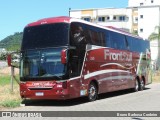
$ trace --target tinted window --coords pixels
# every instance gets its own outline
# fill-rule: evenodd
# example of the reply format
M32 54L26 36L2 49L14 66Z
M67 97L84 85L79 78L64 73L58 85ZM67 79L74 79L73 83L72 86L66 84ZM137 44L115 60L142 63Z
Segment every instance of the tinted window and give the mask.
M126 43L125 36L123 34L115 33L117 32L108 31L107 36L107 40L106 38L107 42L106 41L107 45L107 46L112 48L126 50L127 49L126 47Z
M105 33L105 35L106 47L113 47L111 46L112 42L111 44L110 34L110 31L107 30Z
M68 44L68 34L69 24L63 23L58 23L56 24L48 24L36 26L30 27L25 28L24 33L22 44L22 50L31 49L39 48L43 48L59 46L64 46Z
M86 36L85 32L86 34L86 29L85 28L82 24L78 23L71 23L70 36L70 44L73 46L84 46L85 49L85 45L87 42Z
M149 50L149 45L150 47L149 42L150 41L139 39L140 38L135 38L130 36L126 36L128 43L130 47L130 50L136 52L146 52L147 47Z
M65 65L61 63L61 52L62 48L54 48L50 49L34 50L28 50L22 53L21 64L21 78L43 78L44 81L44 78L51 78L51 77L55 79L56 80L61 79L61 77L65 77L66 71L66 67Z
M132 45L132 37L126 36L127 42L128 42L129 50L132 51L133 50Z
M103 32L97 30L96 32L96 29L91 29L90 28L89 33L91 40L91 44L95 45L104 46L104 45L105 41L104 43L105 39L105 36Z
M82 45L91 44L95 45L104 46L105 42L105 35L102 29L88 25L80 23L75 23L77 22L71 24L71 32L70 36L71 35L70 39L71 45L78 45L78 46Z
M70 77L75 77L80 75L84 59L86 44L88 43L88 39L87 32L85 25L80 23L74 22L75 23L71 23L70 34L70 45L76 47L76 49L73 49L69 50L69 54L70 68Z

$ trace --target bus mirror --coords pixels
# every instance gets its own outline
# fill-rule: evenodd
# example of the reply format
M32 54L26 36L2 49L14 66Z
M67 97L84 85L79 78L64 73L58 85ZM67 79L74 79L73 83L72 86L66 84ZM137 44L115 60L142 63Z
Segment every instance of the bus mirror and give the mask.
M11 54L8 54L7 57L7 61L9 68L11 65Z
M12 66L18 68L19 67L19 63L20 59L19 57L20 57L18 52L14 52L12 53L7 55L7 62L9 67Z
M66 64L67 60L67 49L63 49L61 52L61 62L62 64Z

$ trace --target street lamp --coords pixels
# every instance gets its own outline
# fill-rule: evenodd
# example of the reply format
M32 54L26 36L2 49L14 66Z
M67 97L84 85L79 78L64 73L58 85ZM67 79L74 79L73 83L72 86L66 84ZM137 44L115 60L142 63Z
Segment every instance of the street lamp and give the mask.
M69 16L70 18L70 14L71 8L69 8Z

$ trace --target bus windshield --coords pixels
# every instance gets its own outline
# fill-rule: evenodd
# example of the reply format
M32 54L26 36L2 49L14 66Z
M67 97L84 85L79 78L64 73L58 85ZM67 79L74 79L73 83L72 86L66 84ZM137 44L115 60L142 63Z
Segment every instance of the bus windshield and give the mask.
M46 24L37 26L27 27L24 29L24 33L22 42L22 46L21 50L35 49L42 48L47 48L59 46L64 46L68 45L68 38L69 28L69 24L67 23L55 23L53 24Z
M32 50L28 50L23 53L22 52L21 61L21 69L20 73L22 80L24 80L28 78L31 80L31 78L38 78L38 80L42 78L43 80L48 78L52 78L56 80L65 79L66 69L66 65L61 63L61 52L62 48L52 48L50 49L46 49Z

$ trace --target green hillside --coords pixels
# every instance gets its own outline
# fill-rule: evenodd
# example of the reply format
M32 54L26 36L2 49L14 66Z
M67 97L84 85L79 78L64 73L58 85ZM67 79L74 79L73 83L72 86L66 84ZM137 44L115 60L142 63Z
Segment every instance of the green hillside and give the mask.
M0 41L0 48L5 48L10 51L15 51L20 50L20 47L22 39L23 32L17 32L13 35L11 35L7 37Z

